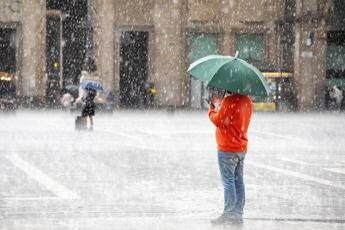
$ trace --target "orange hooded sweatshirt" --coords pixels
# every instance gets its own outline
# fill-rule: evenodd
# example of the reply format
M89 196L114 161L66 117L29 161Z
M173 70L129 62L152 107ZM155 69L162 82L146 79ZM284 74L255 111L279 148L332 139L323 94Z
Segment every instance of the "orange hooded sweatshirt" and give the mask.
M208 113L209 117L212 122L216 127L216 135L217 149L221 151L235 153L243 152L244 154L247 150L247 132L250 121L251 116L253 107L250 97L237 94L232 94L224 97L217 112L211 108Z

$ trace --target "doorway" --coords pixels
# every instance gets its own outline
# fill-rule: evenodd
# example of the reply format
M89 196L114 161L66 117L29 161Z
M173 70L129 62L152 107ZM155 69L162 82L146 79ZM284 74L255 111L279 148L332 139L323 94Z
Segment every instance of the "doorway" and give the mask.
M46 95L47 103L52 106L56 106L60 103L59 99L61 95L61 89L69 85L78 85L88 47L86 47L87 34L90 28L88 17L88 0L62 0L58 1L52 0L46 0L47 13L46 18L47 23L46 24L46 68L48 77L47 82Z
M143 106L144 92L144 86L148 76L148 43L149 33L145 31L125 31L121 33L120 42L120 106L124 108L138 108Z
M345 31L329 31L327 35L326 63L326 82L325 97L326 109L333 110L342 109L340 110L345 110L345 63ZM334 89L335 86L338 90ZM341 90L337 93L335 92ZM338 93L338 98L336 96Z
M68 0L62 0L58 1L52 0L47 0L47 66L48 76L50 71L56 75L59 71L59 77L62 84L61 87L72 84L78 84L80 75L83 67L87 50L91 47L87 47L87 38L90 27L88 19L88 0L76 0L72 1ZM56 61L59 59L60 57L60 61Z
M1 109L11 109L15 108L14 103L13 105L12 99L16 97L17 91L15 75L16 73L16 28L0 28L0 89ZM1 100L5 99L5 101Z
M12 28L0 28L0 71L3 72L14 74L16 71L16 29Z

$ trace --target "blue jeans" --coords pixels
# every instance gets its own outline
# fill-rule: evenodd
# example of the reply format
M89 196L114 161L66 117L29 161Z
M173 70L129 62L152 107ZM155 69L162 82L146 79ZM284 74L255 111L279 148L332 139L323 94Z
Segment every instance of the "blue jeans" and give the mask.
M242 218L245 201L245 191L243 177L243 170L245 154L243 153L229 153L218 151L218 160L220 172L224 188L224 214L228 215L235 218Z

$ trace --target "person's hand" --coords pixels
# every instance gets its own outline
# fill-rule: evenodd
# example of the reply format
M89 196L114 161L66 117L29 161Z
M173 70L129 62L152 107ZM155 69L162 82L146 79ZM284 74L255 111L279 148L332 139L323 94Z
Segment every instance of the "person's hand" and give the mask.
M213 104L211 100L208 100L208 105L210 109L215 109L215 105Z

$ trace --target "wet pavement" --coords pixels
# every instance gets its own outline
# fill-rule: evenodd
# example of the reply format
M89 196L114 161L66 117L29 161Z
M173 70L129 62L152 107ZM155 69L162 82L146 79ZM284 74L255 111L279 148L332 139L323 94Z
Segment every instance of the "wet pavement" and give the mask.
M198 112L179 112L173 113L161 112L121 111L110 115L96 114L94 132L78 132L74 130L74 114L48 111L44 112L19 111L14 115L0 115L0 229L199 229L345 229L345 113L310 113L306 114L280 113L254 113L249 131L249 149L245 164L246 200L244 225L240 226L211 226L209 220L218 216L222 209L223 196L217 164L213 126L208 120L206 111Z

